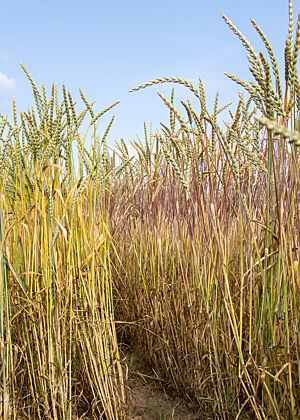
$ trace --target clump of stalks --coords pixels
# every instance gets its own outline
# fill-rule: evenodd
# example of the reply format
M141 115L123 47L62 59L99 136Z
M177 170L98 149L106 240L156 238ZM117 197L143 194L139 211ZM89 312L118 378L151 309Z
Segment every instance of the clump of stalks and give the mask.
M129 323L120 329L120 338L142 352L161 380L198 402L201 412L220 418L299 419L300 356L299 343L299 231L299 134L300 88L297 70L297 60L300 43L300 14L298 18L295 43L292 48L293 24L292 2L289 1L290 19L285 54L285 91L283 90L276 59L270 43L256 22L251 20L267 50L269 61L263 53L257 54L248 41L226 16L222 16L247 49L251 72L255 80L247 83L228 73L229 77L242 86L251 95L247 101L240 92L237 109L224 129L218 124L219 116L229 105L219 106L217 94L212 114L207 111L204 87L200 78L197 88L185 80L173 77L157 79L136 87L133 91L161 83L176 83L186 86L199 103L199 110L195 110L190 101L182 102L186 115L182 115L174 104L174 90L170 100L158 92L170 112L170 125L162 124L160 132L149 134L145 127L145 142L133 142L138 157L123 174L123 181L117 189L118 202L110 202L115 212L110 221L117 252L112 254L114 280L116 284L116 317ZM125 143L120 143L118 153L125 163L129 156Z
M113 420L125 418L125 392L114 322L109 253L111 244L105 212L96 212L96 197L114 177L116 172L108 154L106 139L113 118L102 138L95 136L96 125L103 114L112 108L114 104L96 115L91 105L80 91L86 109L77 114L71 95L64 87L61 102L57 90L57 85L53 85L50 99L47 98L45 87L40 92L26 69L22 66L32 86L36 107L18 115L13 102L13 124L9 123L5 117L1 116L0 184L1 188L0 241L0 350L1 354L0 409L2 419L45 419L104 418ZM80 135L79 130L86 115L91 117L85 136ZM76 173L72 148L75 143L78 148L78 173ZM92 129L93 141L89 151L85 146L87 135Z

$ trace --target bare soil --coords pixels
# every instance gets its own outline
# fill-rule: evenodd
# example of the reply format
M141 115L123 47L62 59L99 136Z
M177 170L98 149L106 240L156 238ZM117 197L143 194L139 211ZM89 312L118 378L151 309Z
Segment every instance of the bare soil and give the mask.
M201 415L197 410L195 405L191 402L179 398L172 395L164 389L164 384L151 369L141 358L137 353L130 353L126 355L127 369L127 376L128 374L127 384L128 404L129 408L128 419L134 420L199 420L204 419L209 420L209 417Z

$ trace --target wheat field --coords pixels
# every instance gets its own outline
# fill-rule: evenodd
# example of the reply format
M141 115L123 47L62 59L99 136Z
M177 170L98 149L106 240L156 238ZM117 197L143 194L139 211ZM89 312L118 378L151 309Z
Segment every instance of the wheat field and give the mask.
M217 93L212 112L207 109L205 87L200 78L197 87L179 77L163 77L138 86L133 91L165 83L184 85L192 100L182 101L180 111L175 105L175 87L169 99L159 92L163 105L169 109L170 118L155 131L145 124L144 138L130 141L136 153L130 156L128 143L121 139L112 148L107 141L114 115L103 133L99 134L97 124L103 115L112 111L117 102L98 113L80 90L84 110L80 113L64 84L61 90L54 84L48 94L45 85L38 87L25 67L21 65L32 88L34 103L32 108L19 113L13 100L13 120L0 116L0 244L0 419L100 419L115 420L128 418L126 361L121 349L139 350L151 367L176 394L197 404L199 419L299 419L300 413L300 315L300 205L300 85L297 66L300 46L300 13L294 29L293 4L289 1L289 22L284 54L286 68L280 73L274 51L262 29L252 20L253 27L264 43L265 52L257 53L236 26L223 14L224 21L246 48L252 80L245 82L235 75L225 74L241 87L237 108L221 104Z

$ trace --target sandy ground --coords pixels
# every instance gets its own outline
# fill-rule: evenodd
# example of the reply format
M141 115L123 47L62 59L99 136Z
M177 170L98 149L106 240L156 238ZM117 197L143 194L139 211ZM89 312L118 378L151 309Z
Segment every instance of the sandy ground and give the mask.
M209 420L207 416L201 416L192 403L173 397L164 390L162 381L157 378L154 373L140 358L137 354L128 353L126 357L128 369L128 376L127 387L129 411L128 419L133 420L200 420L204 418Z

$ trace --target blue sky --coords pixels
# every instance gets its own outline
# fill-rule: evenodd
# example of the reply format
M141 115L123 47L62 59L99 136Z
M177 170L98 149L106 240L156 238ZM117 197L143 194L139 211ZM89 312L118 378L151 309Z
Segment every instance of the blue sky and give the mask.
M99 111L117 100L122 101L114 110L116 117L109 139L111 145L122 137L127 141L136 138L136 133L143 134L143 123L152 121L154 129L162 122L168 122L168 111L157 94L156 89L168 96L172 86L160 85L133 93L127 92L132 88L147 81L164 76L178 76L197 84L198 77L202 77L206 90L208 102L212 106L216 92L220 94L220 104L225 104L237 98L238 87L222 73L227 70L246 80L250 78L245 51L240 42L221 17L222 12L230 18L258 51L264 51L264 47L249 18L253 17L265 32L275 51L281 69L283 69L283 54L288 28L288 0L251 0L247 1L217 0L206 1L198 0L104 1L80 0L11 0L2 2L0 34L0 113L10 116L12 97L15 96L18 110L25 110L34 103L31 88L19 64L23 63L38 85L44 82L49 91L53 82L64 83L74 99L80 101L78 91L79 86L89 101L96 100L94 110ZM176 85L175 96L184 101L190 96L186 90ZM293 0L295 21L300 8L300 0ZM105 118L99 130L104 130L106 122ZM223 118L228 118L225 111Z

